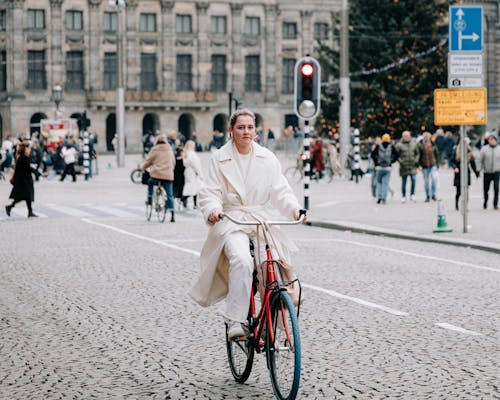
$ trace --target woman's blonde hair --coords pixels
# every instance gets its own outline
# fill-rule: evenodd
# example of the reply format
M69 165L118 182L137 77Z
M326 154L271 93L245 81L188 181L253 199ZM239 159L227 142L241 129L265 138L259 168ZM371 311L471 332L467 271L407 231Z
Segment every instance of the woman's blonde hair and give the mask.
M233 112L230 118L229 125L232 129L233 128L235 124L238 117L242 115L246 115L251 117L253 120L255 125L255 121L256 119L255 114L248 109L240 109Z

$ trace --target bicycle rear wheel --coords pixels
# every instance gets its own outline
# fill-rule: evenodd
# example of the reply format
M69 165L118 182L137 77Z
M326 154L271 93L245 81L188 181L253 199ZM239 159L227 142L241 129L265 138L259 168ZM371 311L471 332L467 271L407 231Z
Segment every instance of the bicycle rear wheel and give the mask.
M141 184L142 182L142 172L141 170L137 168L132 171L130 175L131 181L136 184Z
M162 223L165 221L166 211L166 194L164 189L160 187L156 189L156 197L155 208L157 216L158 221Z
M226 343L229 365L234 379L239 383L244 383L248 378L252 370L254 355L254 347L250 342L248 337L244 339L229 339L227 335L228 327L226 323Z
M286 292L281 291L273 296L270 306L271 310L272 325L274 333L274 342L272 342L268 330L266 332L266 353L270 376L273 388L276 398L283 400L294 400L298 392L300 379L301 361L301 348L299 328L295 310L291 300Z

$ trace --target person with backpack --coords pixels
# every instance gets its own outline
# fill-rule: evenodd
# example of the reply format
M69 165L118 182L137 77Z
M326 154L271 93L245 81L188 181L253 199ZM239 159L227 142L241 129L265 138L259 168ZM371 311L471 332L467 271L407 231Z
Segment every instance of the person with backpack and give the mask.
M376 181L377 204L385 204L387 199L387 195L389 191L389 185L392 167L391 166L397 159L397 153L391 142L391 136L386 132L382 137L382 141L380 144L376 145L371 154L372 159L375 165Z

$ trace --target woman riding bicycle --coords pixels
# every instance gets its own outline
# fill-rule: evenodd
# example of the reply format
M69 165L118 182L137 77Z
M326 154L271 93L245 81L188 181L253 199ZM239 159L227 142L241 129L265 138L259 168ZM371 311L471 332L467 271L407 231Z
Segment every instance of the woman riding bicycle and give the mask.
M140 167L141 170L150 169L150 177L148 181L147 196L147 204L152 204L153 189L159 182L163 187L167 195L166 210L171 212L171 222L175 222L173 192L173 181L174 177L173 173L175 165L175 158L171 147L168 143L165 134L159 134L156 139L153 147L148 154L145 161Z
M208 306L225 299L220 310L228 325L228 338L245 336L243 325L247 319L254 266L249 247L249 235L255 234L252 226L240 226L220 217L220 213L227 212L239 220L269 219L276 211L288 218L298 220L300 207L297 199L282 172L280 163L272 152L254 142L255 132L255 116L250 110L242 109L233 113L230 119L229 130L232 139L213 154L205 184L199 195L199 204L205 220L211 225L200 256L201 273L196 283L190 292L191 297L202 306ZM273 249L289 260L289 251L296 248L276 226L271 227L278 249ZM263 245L264 239L258 242Z

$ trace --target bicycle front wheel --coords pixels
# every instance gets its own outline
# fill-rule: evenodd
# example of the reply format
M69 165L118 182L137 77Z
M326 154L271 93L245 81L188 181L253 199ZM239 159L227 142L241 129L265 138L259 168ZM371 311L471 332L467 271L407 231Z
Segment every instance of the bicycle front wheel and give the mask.
M254 356L254 348L248 338L242 339L229 339L227 335L228 327L226 323L226 343L229 365L234 379L239 383L244 383L250 375L252 369Z
M295 310L291 300L286 292L281 291L273 296L270 306L271 310L272 327L274 334L274 342L271 341L269 330L266 330L266 354L273 390L277 399L284 400L294 400L297 395L299 387L301 366L301 348L299 328Z
M130 177L132 182L136 184L141 184L142 182L142 171L139 169L135 169L131 172Z
M156 191L156 201L155 208L157 216L158 221L162 223L165 221L166 211L166 193L164 189L162 188L157 188Z
M299 182L302 180L303 174L302 170L298 168L295 166L291 166L286 169L284 173L285 177L286 177L290 184L295 184Z

